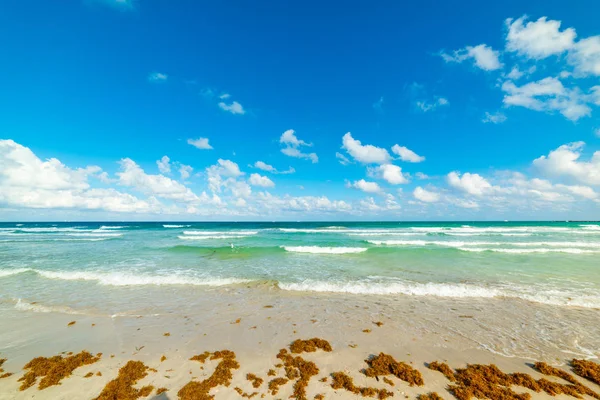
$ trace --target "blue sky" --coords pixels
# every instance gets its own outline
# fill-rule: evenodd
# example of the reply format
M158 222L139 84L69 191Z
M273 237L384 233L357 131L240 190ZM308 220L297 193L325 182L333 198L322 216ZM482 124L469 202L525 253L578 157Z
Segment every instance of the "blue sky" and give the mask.
M499 2L327 2L215 2L147 0L23 1L7 0L0 15L3 60L0 73L4 77L0 99L0 218L7 220L34 219L268 220L441 219L600 219L600 94L600 30L597 23L600 3L582 0L571 6L561 1Z

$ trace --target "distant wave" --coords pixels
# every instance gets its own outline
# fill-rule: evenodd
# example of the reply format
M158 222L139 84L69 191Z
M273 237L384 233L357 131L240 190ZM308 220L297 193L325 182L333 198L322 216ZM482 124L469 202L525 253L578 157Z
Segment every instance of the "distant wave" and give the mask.
M102 230L119 229L123 229L132 228L129 226L100 226L99 230L100 229Z
M230 239L245 238L248 236L246 235L210 235L196 236L189 235L185 236L178 236L179 239L186 240L200 240L219 239Z
M189 231L184 231L183 234L186 235L195 235L197 236L204 235L255 235L259 233L259 231L239 230L220 231L200 230L191 230Z
M59 313L71 314L75 315L84 314L69 307L59 306L48 306L40 304L35 303L31 303L18 299L15 305L15 309L23 311L30 311L44 313L56 312Z
M116 237L105 237L83 238L51 238L45 237L26 236L17 238L9 239L0 239L0 242L20 243L21 242L95 242L99 241L112 240L116 239Z
M166 228L182 228L189 227L192 225L175 225L163 224L163 227Z
M366 242L377 245L398 246L438 246L455 247L486 246L505 246L528 247L538 247L542 246L553 247L576 248L600 248L600 243L596 242L511 242L485 242L443 241L408 240L369 240Z
M600 308L600 296L579 295L572 293L540 292L532 294L524 288L516 288L509 290L487 287L471 284L443 283L423 283L393 280L386 282L360 281L352 282L334 282L311 280L306 280L301 282L289 283L279 283L278 285L282 290L312 292L325 292L359 294L376 295L390 295L397 294L402 295L448 297L453 298L493 298L497 297L514 298L545 304L563 306L575 306L587 308Z
M307 253L316 254L345 254L360 253L364 252L368 250L368 248L360 247L331 247L309 246L280 246L284 249L289 252Z
M103 272L81 271L56 271L32 270L40 276L48 279L69 280L96 281L101 285L122 286L153 285L187 285L210 286L220 286L248 282L248 280L235 278L201 277L193 277L178 275L136 275L125 272Z
M12 269L0 270L0 278L19 274L31 271L31 269L27 268L15 268L17 269Z
M517 254L540 253L559 253L578 254L582 254L599 253L600 251L596 250L589 250L573 248L542 248L520 249L492 248L474 248L460 247L459 250L467 252L491 252L506 253Z

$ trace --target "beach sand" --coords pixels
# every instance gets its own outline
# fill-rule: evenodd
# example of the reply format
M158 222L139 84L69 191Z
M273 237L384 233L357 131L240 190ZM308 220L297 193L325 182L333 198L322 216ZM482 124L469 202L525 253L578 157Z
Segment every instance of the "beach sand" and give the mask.
M179 390L191 381L202 381L210 377L221 360L191 361L191 356L228 349L233 352L240 367L231 371L233 375L229 386L217 386L209 392L218 399L242 398L235 388L248 395L257 392L256 398L288 398L294 394L294 382L287 382L275 396L267 388L272 379L285 376L278 353L297 339L321 338L329 342L333 350L293 354L314 362L319 372L308 381L305 398L356 398L361 396L342 389L332 389L332 372L342 372L353 378L355 386L385 389L394 394L394 398L416 398L420 395L435 391L444 399L455 398L447 389L450 382L442 373L428 369L427 364L434 361L444 362L454 369L471 364L495 364L505 373L523 372L536 379L545 378L552 382L569 383L555 377L544 376L532 367L533 362L542 361L570 372L569 359L598 357L599 348L593 347L600 335L597 310L547 306L514 299L464 300L399 296L395 297L290 293L272 289L238 287L234 289L195 290L191 293L173 289L172 295L184 298L179 307L160 308L149 304L146 312L112 315L100 312L80 314L75 310L51 312L34 304L24 311L6 303L1 306L0 357L8 359L1 368L14 375L0 380L0 399L95 399L129 360L139 360L152 369L133 386L138 389L150 384L154 387L148 399L177 399ZM101 354L99 361L77 368L59 384L40 390L36 385L20 392L23 367L34 357L48 357L83 350ZM392 375L386 376L395 386L361 373L368 366L365 360L383 352L419 371L424 382L423 386L412 386ZM245 378L249 372L265 380L257 389ZM531 393L535 399L551 396L515 386L516 393ZM564 329L572 329L574 343L564 343ZM577 379L599 394L600 387L585 379ZM157 388L167 388L163 394L156 395ZM563 349L581 347L579 353ZM267 376L270 369L276 370L276 376Z

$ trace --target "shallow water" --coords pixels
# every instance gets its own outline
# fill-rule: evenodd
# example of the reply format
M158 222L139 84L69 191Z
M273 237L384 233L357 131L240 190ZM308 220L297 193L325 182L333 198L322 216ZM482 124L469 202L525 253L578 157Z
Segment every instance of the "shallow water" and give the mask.
M66 304L88 294L90 286L184 285L221 286L248 282L259 285L266 282L287 291L332 292L370 294L484 298L508 297L554 305L600 309L600 223L228 223L79 223L0 224L0 281L2 285L1 300L14 301L34 295L51 298L60 304L63 297Z

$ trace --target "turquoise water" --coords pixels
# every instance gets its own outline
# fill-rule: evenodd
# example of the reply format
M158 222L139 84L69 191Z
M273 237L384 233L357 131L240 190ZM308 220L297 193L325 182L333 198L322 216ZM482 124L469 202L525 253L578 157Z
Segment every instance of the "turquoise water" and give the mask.
M339 223L102 223L79 222L75 223L0 223L0 300L20 303L20 299L45 298L59 304L74 302L95 290L110 298L111 291L124 287L164 287L170 290L182 285L204 287L224 287L240 284L275 287L281 290L301 292L335 292L397 296L407 295L447 297L498 298L513 297L560 307L569 306L600 308L600 224L595 222L525 223Z

